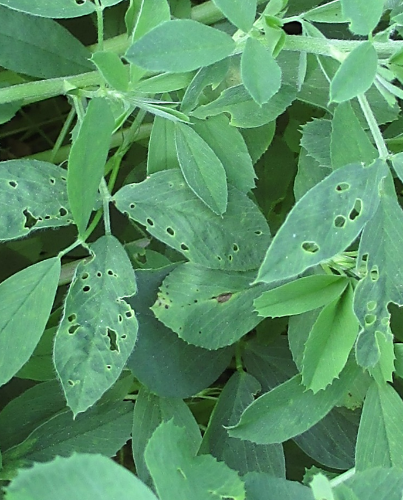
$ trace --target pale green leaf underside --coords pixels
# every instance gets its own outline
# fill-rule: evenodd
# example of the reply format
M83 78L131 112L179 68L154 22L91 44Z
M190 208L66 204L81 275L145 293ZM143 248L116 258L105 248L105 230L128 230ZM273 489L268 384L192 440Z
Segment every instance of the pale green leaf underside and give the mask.
M343 16L351 22L350 29L354 34L366 36L373 30L374 30L380 20L383 12L384 0L341 0Z
M253 302L260 317L273 317L289 316L299 314L321 307L339 297L347 285L349 281L345 278L333 275L315 275L302 278L274 289L265 292Z
M136 294L136 284L133 270L126 252L117 239L112 236L104 236L90 246L94 256L90 262L79 265L67 297L63 317L56 335L54 347L54 363L65 393L68 404L75 414L84 411L98 400L102 395L118 378L134 346L137 335L137 322L132 307L123 299Z
M31 500L54 500L55 496L60 500L70 500L75 497L81 500L106 500L114 498L128 500L158 500L153 492L138 479L135 475L125 468L120 466L114 461L100 455L88 454L75 454L67 458L57 457L54 461L44 464L36 464L31 468L22 470L7 488L7 500L26 500L28 491Z
M0 53L0 65L7 69L40 78L52 78L72 75L90 71L94 68L89 59L90 53L73 35L54 20L31 16L0 5L0 45L2 49Z
M78 2L75 0L42 0L38 1L26 0L0 0L0 5L3 5L12 9L36 16L56 19L57 18L71 18L83 16L95 12L95 5L89 0L82 0Z
M11 160L0 163L0 240L7 240L27 236L32 230L67 225L72 223L72 217L69 211L69 206L67 196L66 177L67 171L50 163L33 160Z
M155 117L153 124L149 143L147 159L147 172L149 175L159 171L167 170L173 168L179 168L179 164L176 151L175 138L175 125L173 121L159 117Z
M375 467L364 471L356 472L353 476L343 483L351 489L359 499L372 500L401 500L401 493L403 489L403 480L402 469L395 467L387 468ZM339 487L334 490L338 493Z
M232 344L255 327L260 321L259 317L253 310L253 299L260 295L267 286L258 285L250 288L255 272L241 273L209 269L188 263L178 267L165 278L158 294L158 298L152 309L157 318L163 323L177 333L179 337L191 344L208 349L217 349Z
M231 23L244 32L248 32L252 27L256 14L257 0L213 0L214 4L218 7Z
M53 303L59 279L61 266L59 258L52 258L33 265L15 274L0 284L0 385L4 384L27 362L35 348L45 328Z
M108 85L113 88L120 91L127 91L129 83L129 68L123 64L119 56L115 53L103 51L104 52L97 52L93 54L92 59Z
M130 9L136 8L137 12L135 16L135 24L133 29L132 40L135 41L139 39L155 27L164 22L170 20L170 6L166 0L155 0L152 2L142 0L132 4L131 5Z
M266 473L251 472L244 476L246 490L247 500L261 500L265 498L268 500L275 500L279 499L284 500L314 500L312 493L309 487L303 485L295 481L291 481L281 478L274 477Z
M154 482L160 500L206 500L210 498L227 498L243 500L244 496L244 485L237 473L229 468L223 462L219 462L210 455L195 456L185 429L177 426L171 421L161 423L153 434L146 447L145 454L145 460Z
M354 363L350 363L344 369L339 379L334 381L332 385L325 390L315 394L311 391L306 389L302 383L301 376L297 375L257 399L244 411L240 420L236 426L229 429L230 436L263 444L276 443L281 443L309 429L319 421L340 401L347 389L353 382L360 370Z
M188 185L201 201L213 211L216 215L221 215L226 211L228 198L226 174L223 166L220 160L208 144L190 127L184 124L177 123L175 131L175 141L178 159L182 173Z
M145 226L150 234L178 251L195 263L209 268L239 271L251 270L259 266L270 239L270 232L264 217L254 203L244 194L229 185L228 209L223 216L216 215L199 200L186 184L180 171L175 168L169 171L157 172L141 183L126 185L115 194L114 199L117 208Z
M131 62L143 68L154 71L184 72L210 65L230 55L235 47L235 43L230 36L223 32L189 19L183 19L164 22L151 30L133 44L128 50L125 57Z
M360 164L351 164L337 170L316 185L301 198L292 209L284 223L276 235L268 250L258 275L257 281L270 282L287 278L294 276L313 266L331 258L347 248L359 234L363 227L371 218L376 210L379 203L378 185L387 173L387 168L384 162L376 161L372 166L366 167Z

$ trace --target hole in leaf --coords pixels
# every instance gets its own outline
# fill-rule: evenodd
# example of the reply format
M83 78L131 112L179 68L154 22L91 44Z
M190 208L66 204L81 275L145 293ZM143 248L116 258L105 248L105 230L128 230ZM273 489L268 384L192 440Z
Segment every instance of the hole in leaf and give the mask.
M79 327L79 325L77 324L73 324L75 325L71 325L68 329L68 333L72 335L74 334Z
M51 218L51 216L49 215L45 215L44 219L46 220L50 220Z
M302 244L302 248L305 252L309 253L314 254L320 250L320 248L316 242L310 241L306 241Z
M82 289L84 293L86 293L90 291L91 289L91 287L87 285L82 288L84 289Z
M83 5L85 4L86 0L75 0L75 3L78 5Z
M84 272L81 276L82 281L83 280L86 280L89 276L90 275L86 272Z
M169 235L173 236L175 235L175 231L172 229L174 228L168 227L167 226L166 231Z
M180 246L181 250L184 251L188 251L189 249L189 248L186 244L182 243Z
M113 272L113 270L109 269L107 271L108 276L110 276L117 277L116 273Z
M147 217L146 222L147 224L152 227L153 225L154 227L154 223L152 219L148 218Z
M342 228L345 226L346 222L346 217L342 216L343 215L338 215L334 220L334 226L338 228Z
M255 233L254 234L258 236L261 236L263 234L261 230L257 230L253 232Z
M68 318L67 318L69 322L74 322L77 318L76 314L72 313L74 314L69 315Z
M198 303L198 299L194 299L194 303Z
M122 340L124 340L128 337L127 336L126 334L122 334L121 337Z
M96 274L96 276L100 278L101 276L102 278L102 272L98 271Z
M120 313L118 316L118 322L121 323L123 322L123 317Z
M61 176L61 178L64 182L65 181L68 179L64 176Z
M378 266L373 266L373 267L370 272L370 277L371 281L375 282L378 281L379 277L379 271Z
M230 254L228 255L228 259L231 263L233 259L233 256Z
M353 208L350 212L349 214L349 218L352 222L353 221L358 217L359 217L362 211L363 206L362 205L362 201L359 199L357 199Z
M376 316L373 314L367 314L364 319L366 327L372 325L376 320Z
M164 307L165 309L169 309L169 305L167 304L165 304Z
M370 301L367 303L367 307L368 311L371 311L375 309L377 305L377 302L375 301Z
M168 186L171 188L175 187L173 186L175 185L171 182L168 182Z
M233 247L233 251L236 252L240 251L239 250L239 248L237 244L235 243L234 242L232 249Z
M106 365L107 370L111 370L111 365Z
M136 207L135 203L132 203L129 205L130 209L134 209Z
M61 217L65 217L68 213L68 211L63 207L62 206L59 210L59 214Z
M50 184L54 185L56 183L55 179L51 177L50 179L49 177L49 180Z
M69 380L67 381L68 385L73 386L75 385L75 382L73 380Z
M222 261L222 257L218 255L217 258L217 260Z
M24 216L26 217L25 224L24 223L25 228L30 229L36 225L37 221L27 209L23 211Z
M12 188L16 188L18 185L16 181L8 181L8 183Z
M348 191L350 188L351 187L349 183L342 182L337 185L335 189L336 191L341 192Z
M131 311L127 311L126 310L125 315L127 318L132 318L134 314L133 311L134 310L129 310Z
M200 329L198 333L200 336L202 333L202 331Z
M119 353L119 348L117 342L117 335L115 331L108 328L107 330L107 334L110 343L109 348L112 351L118 351Z

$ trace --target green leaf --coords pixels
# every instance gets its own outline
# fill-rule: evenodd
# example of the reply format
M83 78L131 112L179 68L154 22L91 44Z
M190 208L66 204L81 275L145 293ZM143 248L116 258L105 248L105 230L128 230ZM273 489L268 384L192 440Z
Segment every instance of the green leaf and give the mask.
M46 462L58 456L69 456L74 452L83 452L100 453L106 456L114 456L119 449L127 442L131 435L132 413L132 406L131 402L116 401L107 404L97 405L75 419L69 410L57 414L39 426L20 444L8 450L3 457L5 471L29 466L36 462Z
M133 88L134 91L138 92L151 93L149 94L171 92L176 90L180 90L187 87L191 82L195 72L187 72L185 73L162 73L140 80Z
M182 173L187 183L194 193L217 215L221 215L226 211L228 198L227 189L226 174L222 163L207 143L191 128L185 124L177 123L175 130L175 141L178 159Z
M331 173L330 164L330 152L328 147L329 167L323 167L313 158L309 156L304 148L301 148L298 163L298 171L295 177L294 184L294 195L296 200L299 201L307 192ZM328 142L330 143L330 133Z
M391 159L393 167L396 173L400 180L402 180L403 178L403 153L399 153L394 155Z
M321 167L331 167L330 149L331 143L330 143L332 128L332 121L325 119L314 119L303 126L302 129L303 134L301 140L301 146L305 149L307 154L318 162ZM343 166L348 163L347 161Z
M364 269L365 277L359 281L355 291L354 310L362 328L356 346L356 355L358 363L365 368L375 366L379 359L380 353L376 332L381 332L387 340L392 338L390 330L390 313L388 309L389 301L403 306L403 295L401 285L403 278L403 269L402 254L400 249L403 244L402 236L403 232L403 217L402 210L396 197L392 176L389 174L382 187L380 203L377 211L365 227L361 238L357 265Z
M254 128L271 122L284 112L289 105L294 101L297 92L296 88L285 83L280 89L267 103L260 106L252 99L249 93L243 85L234 86L224 90L220 96L216 100L197 108L192 114L197 118L203 119L210 116L215 116L224 113L229 113L231 116L230 124L238 127L247 128Z
M254 23L256 14L257 0L213 0L213 2L221 11L228 20L238 28L243 31L246 32L250 31Z
M392 336L385 337L385 336L382 332L376 331L376 339L380 354L379 361L374 367L370 367L368 370L372 378L379 384L383 384L387 382L393 382L393 374L395 371L394 360L395 362L394 345Z
M334 381L332 385L325 390L315 394L311 391L307 391L302 383L301 376L297 375L257 399L244 411L238 424L229 428L229 435L260 444L280 443L304 432L321 420L340 400L349 386L360 372L358 366L349 362L338 379Z
M137 396L133 416L132 446L133 456L136 467L136 474L143 482L147 483L151 482L151 477L146 465L144 458L144 450L155 429L164 421L173 420L174 424L185 429L189 443L194 443L191 445L194 453L197 453L201 442L201 437L200 430L196 421L189 408L182 399L162 398L155 395L143 388L141 388Z
M173 121L158 117L155 117L152 128L149 144L147 159L147 172L149 175L159 171L167 170L173 168L179 168L179 164L176 151L175 138L175 125Z
M17 72L40 78L52 78L73 75L93 70L93 66L89 59L90 53L74 36L54 20L34 17L0 5L0 17L2 21L0 28L0 44L2 48L0 55L0 65L4 68Z
M223 216L216 215L199 200L186 184L180 172L174 169L163 172L157 172L141 183L126 185L115 194L114 199L117 209L146 226L148 232L168 245L182 253L193 262L212 269L243 271L256 268L261 261L270 239L270 232L264 217L254 203L244 194L229 185L228 209ZM200 228L196 232L193 228Z
M387 468L394 467L403 468L403 458L401 453L403 445L403 431L401 427L401 417L403 410L403 402L399 394L389 384L383 383L381 386L374 381L369 388L367 394L364 404L358 435L356 453L356 467L359 472L370 468L379 466Z
M95 52L91 59L97 67L99 71L108 85L113 88L120 91L127 91L129 83L129 74L128 67L123 64L120 58L117 54L110 52Z
M148 70L155 71L181 72L194 70L203 66L207 66L223 59L231 54L235 47L235 43L230 36L225 33L192 20L182 19L164 22L151 30L129 47L125 56L128 61Z
M243 137L239 130L229 124L229 119L224 115L219 115L205 120L195 120L193 125L194 129L205 142L209 145L221 162L224 167L228 183L245 193L248 192L255 187L255 173L253 167L252 161Z
M8 382L17 371L28 361L40 339L46 325L53 303L57 289L61 268L60 259L55 257L43 261L33 265L15 274L0 284L0 386Z
M158 287L169 272L173 270L173 265L155 271L147 270L136 272L139 291L136 296L130 298L129 302L135 310L139 325L138 338L134 349L127 363L136 378L146 385L149 390L162 397L183 398L193 396L209 386L218 378L228 365L233 355L233 348L229 347L214 351L210 351L188 344L177 336L173 331L166 327L156 319L150 308L157 298ZM157 344L158 349L154 349Z
M54 368L52 359L54 338L57 328L56 326L45 330L40 340L27 363L18 371L16 375L18 378L22 378L39 381L53 380L55 377Z
M43 0L39 2L30 0L0 0L0 5L22 12L36 16L56 19L57 18L71 18L83 16L95 12L95 5L89 0L82 0L78 2L75 0L53 0L44 2Z
M348 21L342 12L342 7L339 1L332 1L330 2L319 6L309 11L304 14L304 19L308 21L322 23L344 23Z
M158 25L166 21L170 21L170 7L167 0L155 0L152 2L145 0L137 0L133 3L137 8L135 24L133 28L132 39L133 42L139 39ZM128 31L131 31L130 26Z
M75 415L84 411L96 402L102 395L118 378L135 344L137 332L137 322L132 307L123 299L136 293L136 284L133 270L125 250L114 236L104 236L90 246L93 256L92 260L87 263L80 263L66 299L63 317L56 335L54 347L54 363L69 405Z
M251 129L245 129L241 130L242 135L247 147L250 156L252 160L253 165L258 161L267 150L272 142L275 132L276 126L276 122L274 121L259 127Z
M348 247L358 235L364 226L371 218L376 210L379 203L378 186L387 173L387 169L384 161L376 161L373 165L366 167L360 164L351 164L337 170L316 185L298 201L289 214L285 222L275 236L258 273L257 281L271 282L292 277L317 264L333 257Z
M309 487L303 485L297 482L271 476L262 472L252 472L244 476L247 497L247 500L262 500L263 498L266 500L314 500L312 493Z
M26 236L32 231L43 228L60 226L71 224L72 219L68 204L66 182L66 170L50 163L23 159L0 162L0 205L6 206L7 210L0 210L0 240L8 240Z
M305 346L303 361L302 378L304 385L315 393L327 387L340 373L344 367L358 334L358 322L353 310L353 292L352 287L348 286L342 295L323 308L312 328Z
M279 91L281 84L281 78L282 74L279 66L275 59L268 49L263 46L258 40L249 37L246 42L245 48L241 57L241 66L242 82L255 102L260 106L266 103Z
M376 75L378 62L377 52L371 42L362 42L347 56L340 66L330 84L330 101L340 103L351 99L367 91L373 83ZM364 11L368 11L368 7L365 7Z
M332 125L330 149L332 166L334 170L348 164L360 161L366 163L370 163L379 156L377 150L371 142L356 116L350 102L344 102L336 107L332 121ZM348 128L349 134L344 133Z
M385 0L340 0L341 2L343 16L351 22L349 28L355 34L365 36L370 34L375 29L381 18L383 11Z
M396 467L390 468L384 468L376 467L360 472L356 472L349 478L343 484L350 488L360 500L401 500L401 492L403 488L403 479L402 470ZM339 487L334 489L338 493Z
M336 500L333 494L332 487L329 479L324 475L324 474L320 473L315 475L310 483L310 486L312 490L315 500ZM349 499L352 500L354 499Z
M282 446L278 444L270 445L260 445L250 442L243 442L238 439L229 437L225 427L236 423L244 409L253 402L253 397L260 389L260 385L254 377L244 372L237 372L232 375L221 393L212 414L200 448L199 454L211 454L219 460L225 462L230 468L238 471L242 476L248 472L257 471L280 477L285 477L285 464Z
M153 434L146 447L145 456L146 463L154 482L160 500L187 500L191 498L195 500L207 500L215 498L230 498L236 500L243 500L245 496L244 485L236 472L228 468L223 462L219 462L210 455L202 456L196 456L191 442L187 436L186 430L182 427L177 427L172 420L161 424Z
M111 137L115 125L115 121L107 100L100 98L94 98L90 102L76 138L71 148L68 163L67 188L71 210L80 234L84 233L97 198L99 185L103 175Z
M265 288L261 285L256 287L249 287L255 272L241 273L209 269L190 263L186 263L179 266L166 277L159 291L157 301L151 309L159 320L178 334L180 338L191 344L210 349L217 349L234 343L256 326L260 321L257 315L253 311L253 299L260 295Z
M80 498L80 500L110 500L114 498L121 500L157 500L156 496L133 474L125 468L120 466L114 461L100 455L82 454L75 454L67 458L57 457L54 461L44 464L35 464L32 468L20 471L18 475L7 487L7 500L27 500L27 491L31 500L54 500L55 496L60 500L68 500L72 498Z
M258 298L254 302L256 310L260 316L267 317L274 317L289 316L302 313L325 305L337 298L342 294L348 283L346 278L333 275L315 275L302 278L265 292Z

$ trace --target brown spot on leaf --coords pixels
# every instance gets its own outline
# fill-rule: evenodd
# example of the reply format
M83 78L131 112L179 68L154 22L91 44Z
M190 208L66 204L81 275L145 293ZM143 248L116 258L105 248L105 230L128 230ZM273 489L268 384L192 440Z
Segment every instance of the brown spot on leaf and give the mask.
M224 303L228 301L232 296L232 293L225 293L223 294L218 295L220 296L215 297L218 303Z

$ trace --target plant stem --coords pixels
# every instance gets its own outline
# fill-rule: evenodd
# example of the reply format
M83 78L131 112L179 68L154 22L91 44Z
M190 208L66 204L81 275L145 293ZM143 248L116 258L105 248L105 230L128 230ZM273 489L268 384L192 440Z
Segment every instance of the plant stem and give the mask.
M52 148L50 157L49 162L54 163L56 155L57 155L65 138L73 120L76 114L75 109L76 108L72 107L64 123L61 131L58 136L53 148Z
M100 185L100 192L102 197L103 203L103 214L104 218L105 232L107 235L111 235L110 215L109 208L109 204L111 197L104 177L102 177Z
M104 49L104 32L103 7L99 0L96 0L96 4L97 26L97 31L98 39L97 50L99 51L103 51Z
M381 159L386 159L389 155L388 150L382 135L379 128L375 117L365 95L363 94L357 96L360 105L370 129L371 133L373 137Z

